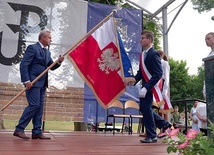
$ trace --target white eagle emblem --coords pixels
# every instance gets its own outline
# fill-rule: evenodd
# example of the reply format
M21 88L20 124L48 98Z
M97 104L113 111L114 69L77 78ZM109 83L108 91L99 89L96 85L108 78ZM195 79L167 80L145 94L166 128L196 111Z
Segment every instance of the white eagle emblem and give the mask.
M99 64L99 66L100 70L105 71L105 74L109 74L111 70L112 71L118 70L119 67L120 69L120 61L118 57L118 53L114 53L112 48L109 48L104 51L103 52L101 55L101 60L99 57L97 61Z

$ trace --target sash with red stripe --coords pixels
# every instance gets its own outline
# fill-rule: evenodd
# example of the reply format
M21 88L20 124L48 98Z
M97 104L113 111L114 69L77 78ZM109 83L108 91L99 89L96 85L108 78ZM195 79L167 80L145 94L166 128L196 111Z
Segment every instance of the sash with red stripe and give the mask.
M166 94L165 98L163 98L164 102L164 104L160 106L159 113L167 114L173 112L174 110L170 101L169 95L167 92L167 96Z
M154 100L157 104L158 107L164 103L163 100L162 94L160 88L159 89L159 84L162 83L162 79L161 78L158 82L152 89ZM150 80L151 76L151 75L147 69L144 62L144 55L142 52L141 55L140 63L142 74L146 82L148 82Z
M160 106L159 113L166 114L173 112L174 110L171 104L169 97L165 97L167 98L164 98L164 104Z

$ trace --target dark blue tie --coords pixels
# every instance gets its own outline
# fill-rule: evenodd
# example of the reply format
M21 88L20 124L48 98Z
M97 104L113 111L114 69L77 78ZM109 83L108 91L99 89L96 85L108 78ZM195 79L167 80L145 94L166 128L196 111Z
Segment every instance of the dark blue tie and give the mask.
M144 60L145 60L147 53L148 52L144 51Z
M47 49L43 48L44 56L44 61L46 65L46 50Z

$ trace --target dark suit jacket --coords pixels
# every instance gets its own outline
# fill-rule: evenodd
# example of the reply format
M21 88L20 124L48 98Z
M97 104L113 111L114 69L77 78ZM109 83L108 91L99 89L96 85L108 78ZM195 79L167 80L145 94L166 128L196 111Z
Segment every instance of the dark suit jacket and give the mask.
M31 82L37 77L49 66L53 63L53 60L52 60L50 51L46 49L46 60L45 62L44 55L44 51L38 41L36 44L29 45L26 50L23 58L20 64L21 82L31 81ZM48 73L47 73L41 77L33 86L34 87L40 87L47 86L48 80L47 75L48 77ZM59 67L61 65L57 64L50 69L53 70Z
M136 83L138 83L142 78L142 87L144 87L148 90L146 91L150 91L160 79L162 77L163 71L162 73L161 59L159 53L152 48L150 48L148 52L144 62L147 69L151 75L152 76L150 80L146 83L142 75L142 74L141 70L142 66L139 66L139 69L136 75L135 76Z

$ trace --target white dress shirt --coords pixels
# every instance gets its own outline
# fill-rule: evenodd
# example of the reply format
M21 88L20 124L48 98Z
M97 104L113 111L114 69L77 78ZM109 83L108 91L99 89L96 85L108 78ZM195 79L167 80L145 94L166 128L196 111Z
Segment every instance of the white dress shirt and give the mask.
M206 110L207 112L206 108L206 104L201 102L198 102L196 109L196 113L198 113L199 114L201 118L207 118L207 114ZM207 129L207 122L205 122L201 121L198 117L198 127L203 129Z

